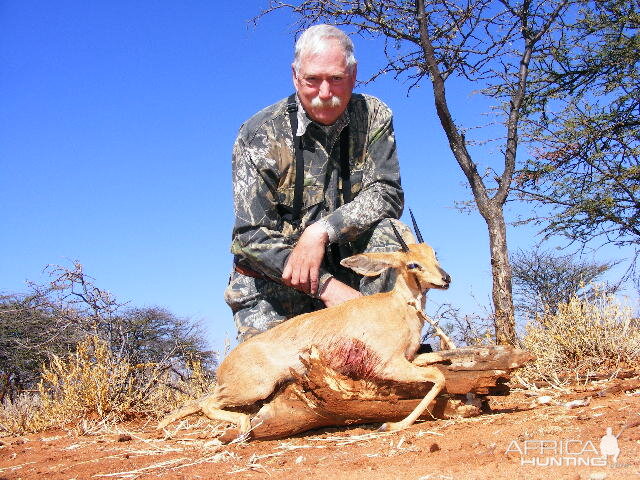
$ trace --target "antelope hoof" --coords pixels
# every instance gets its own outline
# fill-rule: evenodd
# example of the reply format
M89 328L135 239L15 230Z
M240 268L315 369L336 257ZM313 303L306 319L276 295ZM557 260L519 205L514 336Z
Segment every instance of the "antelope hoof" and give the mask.
M391 432L403 430L407 427L401 423L403 422L386 422L378 428L378 431L383 432Z
M237 438L242 435L242 434L239 429L233 428L229 428L231 429L227 429L218 439L224 444L227 444L231 442Z
M238 443L245 442L250 438L252 430L250 419L248 415L243 415L240 419L239 425L237 428L233 427L228 428L218 439L224 444L233 443L231 442Z
M249 440L251 433L243 433L239 431L241 430L235 429L229 429L222 434L218 439L222 444L237 443L241 443Z

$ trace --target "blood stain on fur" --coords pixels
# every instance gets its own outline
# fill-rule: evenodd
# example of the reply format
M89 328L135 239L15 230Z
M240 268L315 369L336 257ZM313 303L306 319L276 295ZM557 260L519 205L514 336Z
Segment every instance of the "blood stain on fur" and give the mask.
M353 379L365 379L374 378L380 362L379 356L374 352L363 342L354 338L340 340L331 345L327 349L327 360L330 367L339 373Z

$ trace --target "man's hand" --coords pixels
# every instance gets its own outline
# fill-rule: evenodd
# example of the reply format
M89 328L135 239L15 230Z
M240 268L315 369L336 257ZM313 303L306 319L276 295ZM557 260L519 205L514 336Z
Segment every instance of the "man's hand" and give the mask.
M323 259L325 251L325 247L328 242L328 234L321 223L317 222L308 226L304 231L288 258L282 275L282 279L285 284L309 294L314 295L317 293L319 280L319 269Z
M332 277L326 283L320 296L320 299L325 303L326 307L330 307L338 305L346 301L363 296L360 292Z

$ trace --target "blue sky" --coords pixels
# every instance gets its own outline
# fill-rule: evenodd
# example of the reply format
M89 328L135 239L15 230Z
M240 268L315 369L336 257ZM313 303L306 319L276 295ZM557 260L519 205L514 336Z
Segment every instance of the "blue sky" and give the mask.
M25 292L25 280L44 281L41 271L48 264L70 265L70 260L79 260L98 285L134 306L164 306L177 315L202 321L215 348L236 335L231 315L222 297L231 264L229 245L233 219L230 177L231 147L240 124L259 109L291 93L290 66L293 46L292 19L285 11L269 16L254 26L248 21L266 6L266 0L249 0L242 2L176 1L105 2L4 0L0 4L0 212L3 224L0 239L0 292ZM430 293L433 303L449 302L467 312L483 313L489 304L491 282L486 227L478 214L464 214L453 208L455 201L468 198L462 175L449 150L435 114L429 84L407 93L407 85L387 77L357 90L381 97L393 110L406 201L416 214L427 242L436 248L442 265L454 278L450 291ZM360 77L364 78L383 63L379 42L355 37ZM486 107L479 99L462 90L451 95L455 118L471 124ZM536 241L534 230L521 228L508 231L512 249L529 247ZM622 252L611 249L596 252L601 261L620 257Z

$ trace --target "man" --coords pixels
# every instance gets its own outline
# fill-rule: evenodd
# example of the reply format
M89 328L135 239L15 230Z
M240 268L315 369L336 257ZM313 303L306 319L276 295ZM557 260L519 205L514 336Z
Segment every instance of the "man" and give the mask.
M352 93L356 80L357 67L352 41L340 30L330 25L316 25L306 30L296 43L292 73L296 94L262 110L242 125L233 149L233 186L236 217L231 250L235 254L234 269L224 296L234 314L239 340L244 340L298 314L336 305L359 296L390 290L394 284L390 275L364 279L339 265L342 258L365 251L397 250L399 245L390 225L392 221L410 243L413 239L406 226L397 221L403 210L403 198L390 109L376 98Z

